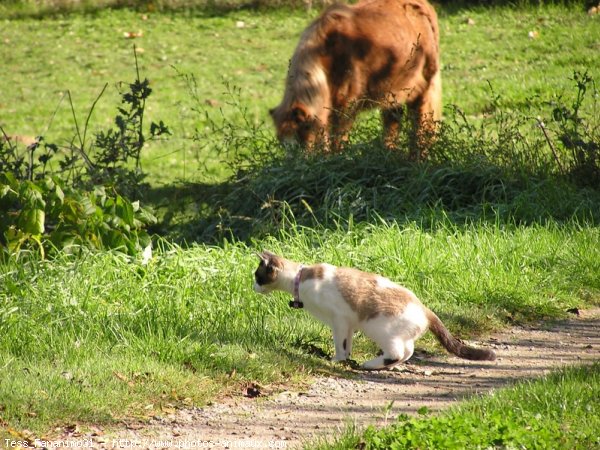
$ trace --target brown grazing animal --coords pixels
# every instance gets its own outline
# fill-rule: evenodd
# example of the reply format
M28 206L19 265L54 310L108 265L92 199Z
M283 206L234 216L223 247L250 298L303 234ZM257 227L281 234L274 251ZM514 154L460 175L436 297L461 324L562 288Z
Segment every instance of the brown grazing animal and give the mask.
M439 55L439 37L437 16L432 6L425 0L363 0L355 5L335 5L330 7L304 31L290 62L283 100L278 106L270 111L280 142L294 141L310 149L316 146L338 150L346 138L358 111L374 108L381 108L384 128L384 141L387 147L395 147L403 109L403 105L407 104L413 127L411 134L411 157L418 161L435 134L435 123L441 119L441 81Z

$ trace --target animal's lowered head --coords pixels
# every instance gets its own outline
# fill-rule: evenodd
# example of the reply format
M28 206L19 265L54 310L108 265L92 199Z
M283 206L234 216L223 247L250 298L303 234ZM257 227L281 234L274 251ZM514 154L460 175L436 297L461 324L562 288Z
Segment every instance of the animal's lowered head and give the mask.
M325 128L322 122L313 112L310 107L300 102L296 102L287 108L283 103L269 111L275 126L278 140L284 145L293 144L298 144L306 148L311 148L323 142L325 137Z

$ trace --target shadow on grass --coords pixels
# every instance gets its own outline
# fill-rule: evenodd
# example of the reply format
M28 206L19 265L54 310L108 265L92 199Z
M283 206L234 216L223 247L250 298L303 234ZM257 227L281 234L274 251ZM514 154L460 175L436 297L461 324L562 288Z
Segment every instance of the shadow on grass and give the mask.
M373 146L357 147L344 153L324 156L271 156L269 160L243 169L225 182L212 184L194 183L153 188L147 193L147 199L159 212L160 222L152 231L180 242L221 243L225 240L252 241L297 226L331 229L345 228L348 224L392 222L417 224L427 229L450 223L455 226L483 222L498 223L502 225L527 225L536 223L577 221L583 224L596 224L600 219L600 190L578 187L563 177L555 175L535 175L525 172L503 169L486 161L412 163L405 160L402 155Z

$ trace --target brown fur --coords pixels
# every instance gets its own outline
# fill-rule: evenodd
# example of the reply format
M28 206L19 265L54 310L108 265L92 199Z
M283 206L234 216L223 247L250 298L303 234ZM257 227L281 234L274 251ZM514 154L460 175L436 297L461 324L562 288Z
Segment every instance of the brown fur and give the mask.
M283 269L284 265L284 259L268 251L264 251L257 255L261 261L255 273L255 279L260 281L264 284L269 284L274 283L277 279L277 270Z
M335 276L337 285L343 298L357 314L360 321L372 319L380 315L396 315L401 313L409 302L420 302L416 298L407 291L400 288L384 288L377 285L377 275L360 271L356 269L348 268L337 268Z
M427 317L429 321L429 329L436 337L441 344L451 353L459 357L470 360L477 360L475 361L485 360L494 361L496 358L495 352L491 350L471 347L464 344L458 339L454 337L444 325L435 313L430 310L427 310Z
M411 136L412 157L420 158L420 150L425 148L435 129L434 121L441 119L441 82L439 56L439 35L436 12L426 0L364 0L353 6L335 5L328 9L304 31L290 63L283 101L271 111L277 131L278 138L283 141L293 139L310 148L317 145L338 149L345 140L357 113L362 110L378 107L382 109L386 146L394 146L399 129L399 123L403 105L407 103L414 127Z
M323 279L324 275L324 270L323 266L319 265L313 265L315 266L304 267L301 274L300 281L304 282L305 281L313 279L317 279L318 280Z

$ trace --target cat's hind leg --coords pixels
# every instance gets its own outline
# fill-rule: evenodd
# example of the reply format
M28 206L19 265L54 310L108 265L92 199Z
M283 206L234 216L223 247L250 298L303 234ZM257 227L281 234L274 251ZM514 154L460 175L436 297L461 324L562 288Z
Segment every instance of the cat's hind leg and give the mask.
M404 340L404 345L405 349L403 358L401 362L405 362L411 358L414 352L414 341L412 340L406 340L405 342Z
M401 339L396 339L390 342L389 342L382 346L383 354L375 358L364 363L362 367L368 370L381 370L390 368L408 359L412 353L405 359L406 345Z

